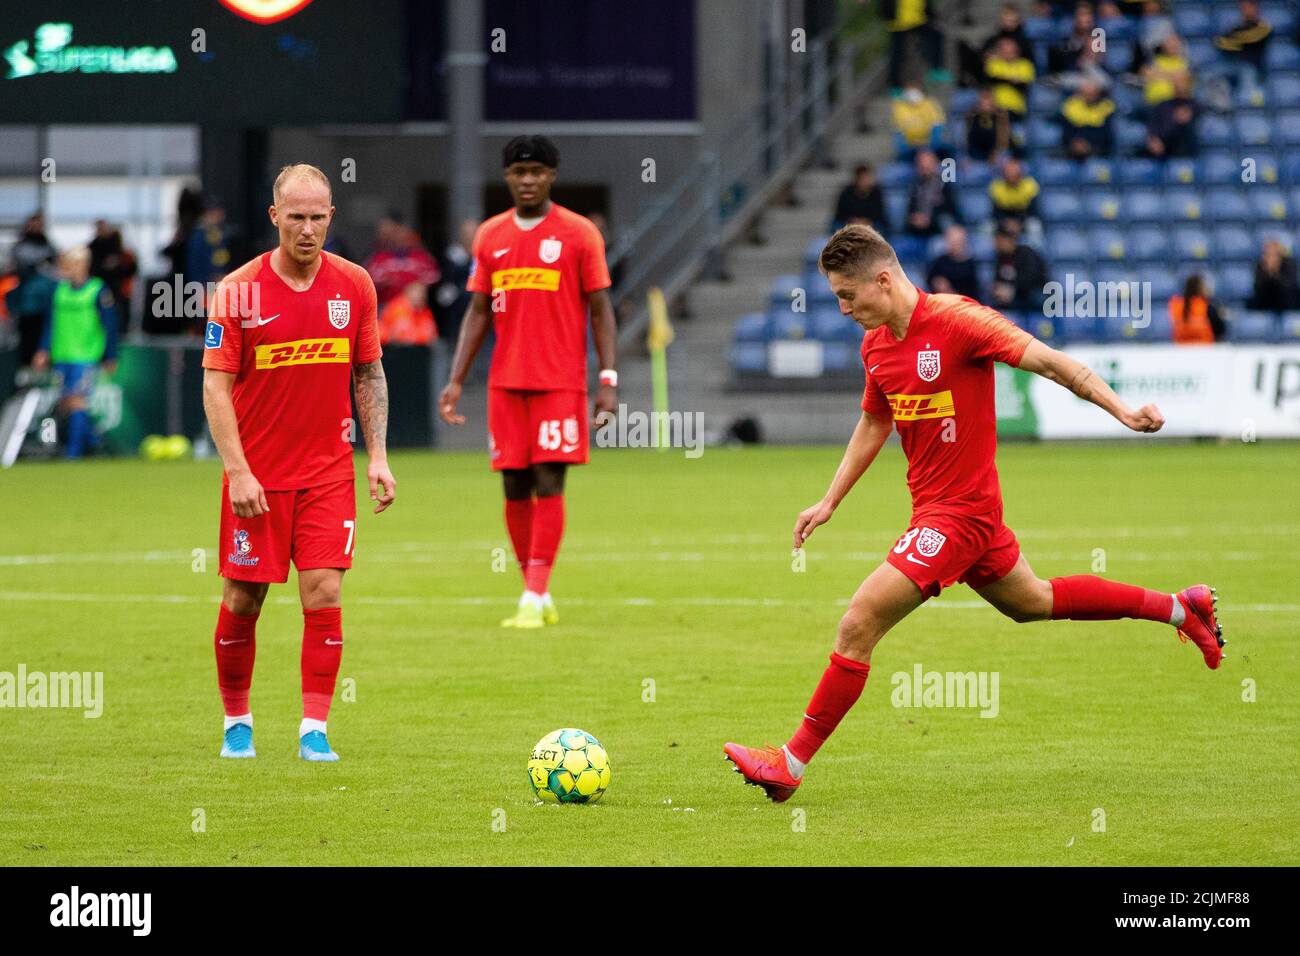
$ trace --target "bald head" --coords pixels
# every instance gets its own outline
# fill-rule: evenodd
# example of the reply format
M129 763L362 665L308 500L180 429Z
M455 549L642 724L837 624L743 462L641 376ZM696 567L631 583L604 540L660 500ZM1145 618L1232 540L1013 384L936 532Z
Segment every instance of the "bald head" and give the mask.
M328 177L318 168L309 164L300 163L283 166L273 183L273 203L278 205L289 188L300 184L315 187L324 187L328 202L332 205L332 189Z

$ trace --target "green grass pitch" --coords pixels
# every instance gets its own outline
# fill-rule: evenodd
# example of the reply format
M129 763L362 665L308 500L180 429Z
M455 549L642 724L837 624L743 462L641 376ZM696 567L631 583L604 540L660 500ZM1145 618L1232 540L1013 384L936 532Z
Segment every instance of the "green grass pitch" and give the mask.
M502 524L499 485L481 455L395 454L400 500L387 515L359 514L357 564L344 583L344 667L356 700L335 702L329 729L342 763L310 766L296 759L300 617L294 583L275 588L260 623L253 699L258 759L219 761L221 714L213 661L219 468L214 462L153 464L133 460L20 466L0 475L0 671L103 671L105 704L99 720L71 710L0 709L0 864L506 864L996 864L1300 864L1300 712L1295 543L1300 530L1296 446L1133 443L1004 446L998 456L1009 522L1039 574L1087 573L1104 556L1106 576L1169 590L1205 580L1219 587L1230 658L1214 673L1167 628L1144 622L1012 624L957 586L904 622L878 646L866 691L787 805L768 804L721 760L723 741L782 743L793 729L824 665L845 600L907 525L902 454L894 444L808 547L806 571L793 570L789 539L796 513L819 497L839 460L840 448L710 450L693 462L676 452L603 451L570 475L567 535L552 584L563 623L538 633L500 629L520 589ZM593 732L608 748L614 773L609 793L595 806L535 806L524 769L533 743L566 725ZM999 673L999 715L987 720L974 709L893 707L891 675L929 670ZM207 549L207 573L192 571L194 549Z

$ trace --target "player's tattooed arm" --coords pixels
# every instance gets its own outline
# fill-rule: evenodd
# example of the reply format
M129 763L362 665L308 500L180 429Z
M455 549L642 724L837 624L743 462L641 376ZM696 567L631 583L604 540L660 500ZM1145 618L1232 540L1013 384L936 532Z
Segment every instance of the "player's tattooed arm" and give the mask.
M1135 411L1129 408L1106 382L1092 370L1067 354L1056 350L1035 339L1030 342L1019 364L1020 369L1032 372L1061 385L1083 400L1093 403L1107 412L1127 427L1135 431L1157 432L1164 424L1164 418L1155 405L1145 405Z
M381 360L377 360L355 366L353 372L356 400L363 434L369 458L367 473L371 499L376 501L375 514L385 510L395 498L396 483L387 464L386 438L389 402L387 383Z

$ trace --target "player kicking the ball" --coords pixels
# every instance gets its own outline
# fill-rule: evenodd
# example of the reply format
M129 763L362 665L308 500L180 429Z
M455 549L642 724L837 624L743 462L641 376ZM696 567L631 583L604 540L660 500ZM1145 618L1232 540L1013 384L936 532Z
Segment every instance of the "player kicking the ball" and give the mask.
M1104 381L1079 362L1039 342L997 312L963 296L922 293L907 280L890 245L872 228L853 224L838 231L822 251L819 265L845 312L866 330L861 349L866 376L862 416L824 498L800 514L794 529L794 546L801 549L817 526L823 525L876 457L892 427L897 427L907 462L913 512L909 528L857 590L840 622L834 652L797 731L784 747L758 749L727 742L723 752L745 779L779 803L789 798L801 782L805 768L864 690L874 647L890 628L955 580L969 585L986 601L1016 622L1052 619L1107 620L1130 617L1172 625L1183 640L1194 640L1210 669L1219 667L1224 643L1216 616L1214 590L1198 584L1173 595L1084 574L1043 580L1034 574L1005 523L995 465L994 361L1039 374L1097 405L1133 431L1157 432L1165 421L1153 404L1131 411Z
M254 659L256 623L270 583L285 583L291 559L297 570L304 622L301 662L303 714L299 735L299 756L308 761L337 761L327 741L326 722L342 655L340 592L344 571L352 565L356 517L349 382L354 383L361 428L369 455L368 479L377 514L393 503L396 485L385 458L388 398L379 342L375 286L362 267L321 250L334 212L329 179L316 167L300 164L283 168L275 181L269 215L279 232L280 246L233 271L218 287L204 339L204 403L212 436L224 464L219 544L224 585L215 636L218 683L226 714L222 757L255 757L249 696Z
M451 425L462 425L466 418L457 412L462 385L487 333L490 314L497 339L488 376L488 440L492 468L503 475L506 525L525 581L516 613L501 624L508 627L535 628L558 623L558 612L547 588L564 528L564 483L567 466L588 461L587 364L587 311L601 368L595 406L595 425L616 407L615 321L607 290L610 285L603 240L594 224L549 199L559 160L557 148L543 136L519 136L507 143L503 152L505 178L515 207L485 221L475 235L468 289L472 295L453 358L449 381L439 397L440 416Z

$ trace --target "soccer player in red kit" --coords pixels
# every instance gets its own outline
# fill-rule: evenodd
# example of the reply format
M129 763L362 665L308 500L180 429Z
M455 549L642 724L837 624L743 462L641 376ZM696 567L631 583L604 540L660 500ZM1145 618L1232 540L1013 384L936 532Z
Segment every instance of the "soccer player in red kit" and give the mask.
M588 461L587 368L587 313L600 366L594 425L616 407L615 321L607 290L610 282L602 236L592 222L549 199L559 160L557 148L544 136L519 136L507 143L503 152L505 178L515 206L483 222L475 236L468 289L472 294L439 407L442 420L457 426L466 420L457 410L463 382L483 342L490 318L497 338L488 377L488 441L492 468L503 475L506 526L525 581L516 613L502 622L503 626L534 629L558 622L558 612L549 591L549 580L564 528L564 483L567 466Z
M871 227L850 225L837 232L822 251L819 264L843 310L865 329L862 350L866 382L860 420L825 497L799 515L794 530L794 548L802 548L814 529L831 519L835 509L873 461L894 426L906 455L913 512L908 529L855 593L839 625L835 649L798 729L783 748L752 748L728 742L723 751L746 780L778 802L788 799L800 784L805 767L863 692L873 648L887 631L941 589L959 580L998 610L1017 622L1051 619L1104 620L1132 617L1174 626L1182 639L1195 641L1210 669L1219 667L1223 645L1213 589L1197 584L1174 595L1082 574L1043 580L1032 572L1004 518L995 462L994 361L1039 374L1093 403L1136 432L1157 432L1165 422L1155 405L1130 410L1101 378L1077 361L1041 343L994 310L960 295L924 293L908 282L890 245Z
M377 514L393 503L396 485L385 458L388 399L377 326L375 286L362 267L321 250L334 212L329 179L316 167L301 164L285 167L274 182L270 219L279 231L279 246L236 269L219 284L204 337L204 403L211 433L224 464L219 544L224 585L214 640L219 688L226 713L222 757L255 757L249 696L254 659L256 623L270 583L286 582L290 560L297 569L304 624L301 658L303 716L299 733L299 756L308 761L337 761L326 737L326 723L342 653L340 594L343 572L352 565L356 527L350 384L354 385L361 428L369 455L368 479Z

